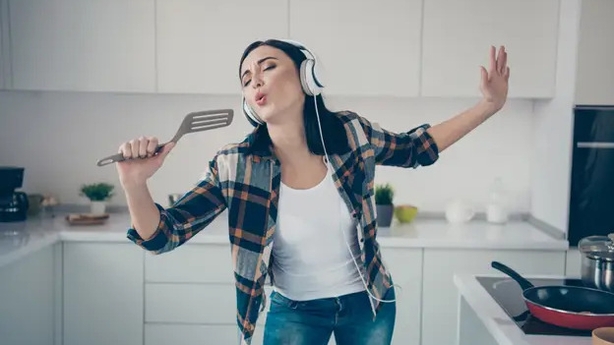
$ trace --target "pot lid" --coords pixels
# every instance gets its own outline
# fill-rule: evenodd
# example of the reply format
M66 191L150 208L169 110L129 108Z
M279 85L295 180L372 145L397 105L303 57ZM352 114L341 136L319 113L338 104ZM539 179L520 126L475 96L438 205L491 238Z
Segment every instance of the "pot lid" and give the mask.
M578 248L581 253L588 255L594 258L610 260L614 261L614 233L607 236L591 236L581 239L578 244Z

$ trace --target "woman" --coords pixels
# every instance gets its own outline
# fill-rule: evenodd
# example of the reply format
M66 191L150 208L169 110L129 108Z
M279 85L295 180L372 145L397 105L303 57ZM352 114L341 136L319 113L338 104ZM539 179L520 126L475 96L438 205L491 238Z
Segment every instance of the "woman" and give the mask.
M227 208L231 252L236 280L237 320L243 344L250 344L258 316L266 301L263 288L267 276L274 288L264 330L264 345L325 345L333 334L338 345L391 344L396 312L394 290L391 276L383 264L377 241L373 184L375 165L414 167L433 164L440 153L501 109L507 98L509 71L506 52L502 46L498 53L491 47L489 72L482 67L481 91L484 97L473 107L436 126L423 125L404 133L392 133L350 111L332 112L325 107L318 82L310 67L314 62L310 53L296 42L270 40L251 44L241 58L239 72L246 116L256 128L243 141L222 147L210 162L204 178L172 207L166 209L153 201L145 183L157 171L172 148L170 143L158 154L153 154L158 142L157 138L139 138L123 144L119 149L128 160L117 164L120 181L126 195L133 226L128 232L128 238L148 251L158 254L177 248L207 226L214 218Z

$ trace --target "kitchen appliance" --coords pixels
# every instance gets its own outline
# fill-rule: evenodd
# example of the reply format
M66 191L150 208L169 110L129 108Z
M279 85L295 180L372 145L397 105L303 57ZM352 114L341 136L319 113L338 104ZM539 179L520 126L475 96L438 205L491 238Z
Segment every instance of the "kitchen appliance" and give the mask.
M581 277L583 282L588 286L607 291L614 292L614 233L607 236L591 236L581 239L578 244L578 249L581 255Z
M3 166L5 167L0 167L0 222L13 222L22 221L26 220L29 203L26 193L16 190L22 187L25 168L19 167Z
M521 295L530 313L538 319L546 323L565 328L581 330L592 330L602 327L614 327L614 294L602 290L581 286L550 285L537 287L512 269L496 261L492 261L492 267L506 274L518 283L522 290Z
M478 282L504 311L509 316L510 320L516 324L522 332L528 335L563 336L591 337L591 331L570 329L561 327L546 323L538 319L531 314L522 296L522 289L517 282L508 277L476 277ZM560 285L573 287L576 286L584 286L581 279L561 278L542 278L538 279L528 279L533 285L538 286Z
M614 106L583 106L574 107L574 125L572 159L568 230L568 240L571 247L576 247L581 239L592 235L606 236L610 233L614 233L614 110Z
M171 142L176 144L183 135L191 133L210 130L228 126L232 123L234 113L233 109L222 109L218 110L214 110L193 112L186 115L173 138L167 143L158 145L155 152L156 153L160 152L163 146ZM123 154L118 153L102 159L97 162L98 167L110 164L114 162L119 162L124 160Z

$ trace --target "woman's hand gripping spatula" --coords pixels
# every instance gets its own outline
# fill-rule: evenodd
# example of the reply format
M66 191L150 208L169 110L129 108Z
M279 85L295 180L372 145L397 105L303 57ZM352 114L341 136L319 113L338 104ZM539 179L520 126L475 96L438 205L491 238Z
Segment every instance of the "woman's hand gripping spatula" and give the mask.
M220 109L218 110L213 110L194 112L186 115L174 137L167 143L158 145L155 153L159 153L163 146L171 142L177 143L182 136L186 134L209 130L229 126L233 120L234 111L231 109ZM97 166L104 166L116 162L124 161L125 159L121 153L118 153L102 159L97 162Z

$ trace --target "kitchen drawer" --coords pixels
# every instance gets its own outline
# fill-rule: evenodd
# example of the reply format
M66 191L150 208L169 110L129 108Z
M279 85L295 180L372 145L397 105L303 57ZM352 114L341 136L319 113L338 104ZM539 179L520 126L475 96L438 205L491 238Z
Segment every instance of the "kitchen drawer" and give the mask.
M208 324L236 324L236 292L234 284L202 284L186 283L182 284L160 283L148 283L145 287L145 323L152 323ZM259 324L263 324L269 304L270 287L264 287L267 295L267 304L258 321Z
M145 324L145 345L166 345L170 344L177 345L218 345L222 344L226 345L235 345L239 344L239 330L235 323L231 325L184 325L162 324ZM252 344L263 344L263 325L256 328Z
M170 344L177 345L238 345L240 337L239 329L236 324L230 325L186 325L164 324L145 324L144 345L166 345ZM264 329L264 325L258 325L255 329L251 344L256 345L263 344ZM335 345L334 337L331 336L328 345Z
M146 255L145 262L145 282L180 283L221 283L234 284L234 275L230 248L230 244L190 244L188 243L169 252L159 255Z

